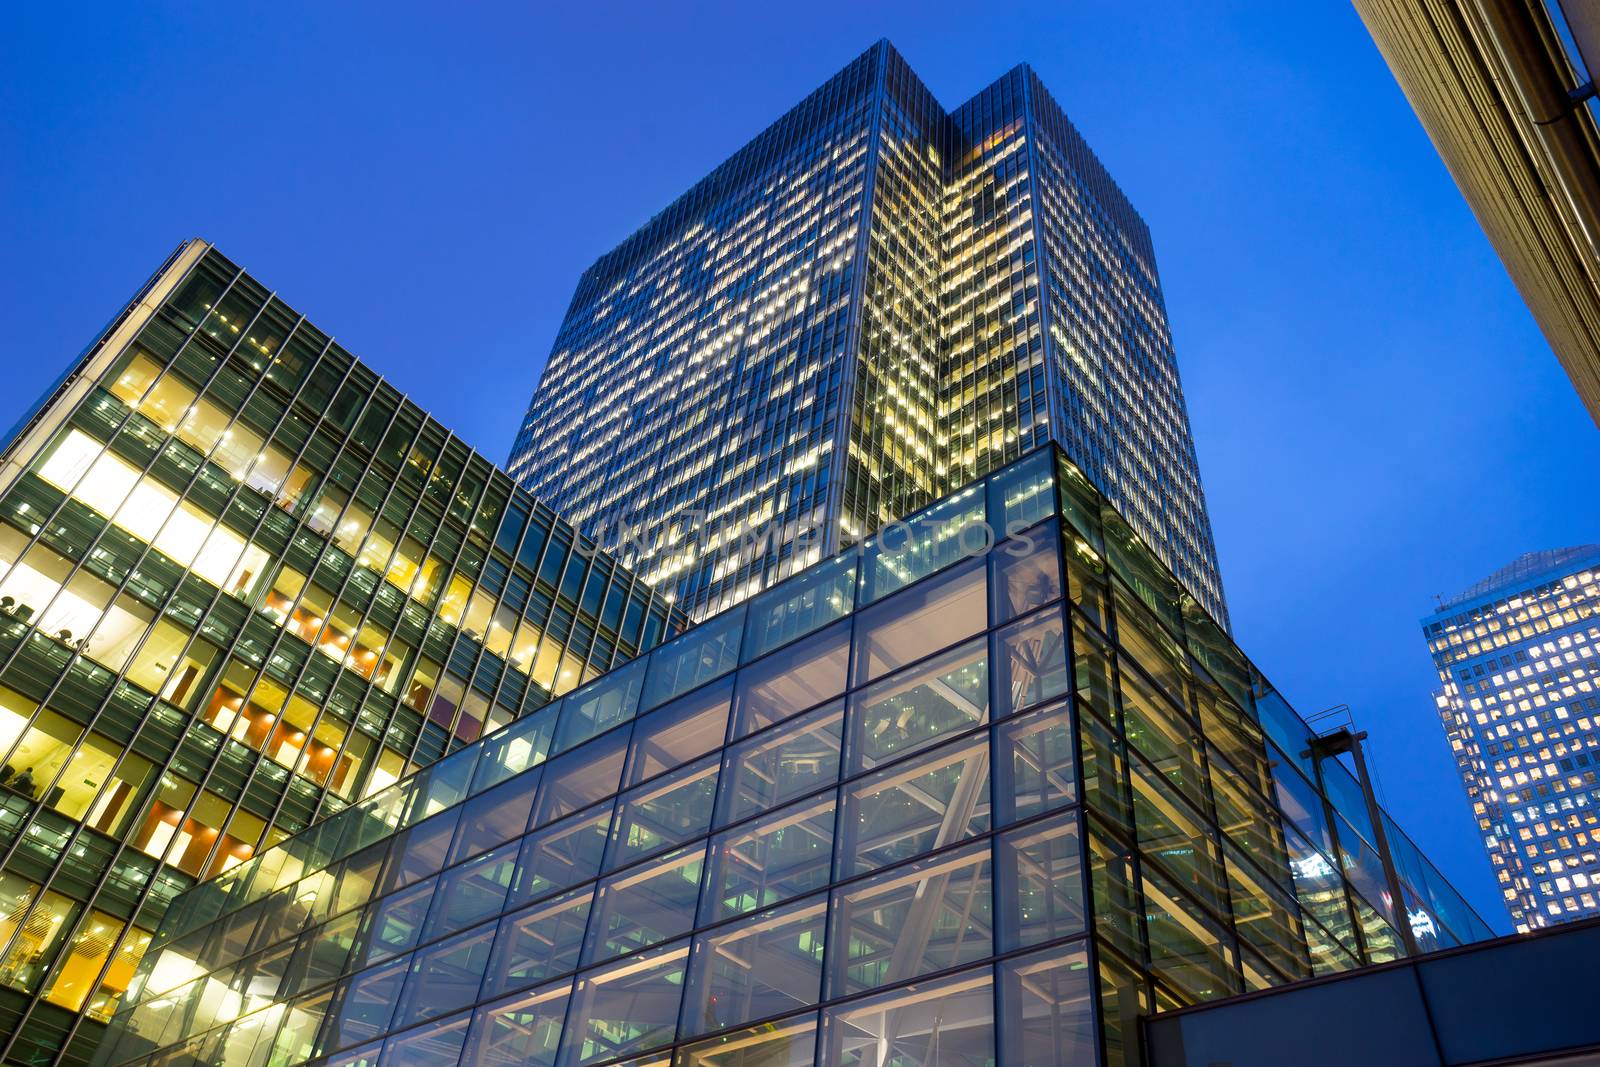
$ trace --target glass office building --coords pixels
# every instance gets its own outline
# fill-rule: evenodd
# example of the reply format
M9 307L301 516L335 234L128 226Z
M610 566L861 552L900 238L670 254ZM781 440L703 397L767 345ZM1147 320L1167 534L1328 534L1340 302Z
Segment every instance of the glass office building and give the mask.
M180 247L7 441L0 465L0 1053L9 1064L83 1063L140 963L166 907L183 891L353 803L650 647L683 620L642 584L210 246L197 240Z
M1600 635L1600 544L1526 554L1447 602L1421 623L1442 684L1434 698L1513 924L1521 931L1600 913L1600 690L1594 682Z
M355 1067L909 1065L1138 1064L1138 1020L1150 1013L1398 958L1404 923L1421 951L1479 940L1490 932L1312 732L1061 451L1048 444L837 556L829 558L189 892L167 913L96 1064Z
M618 556L699 619L726 608L1052 439L1061 446L1216 620L1228 620L1149 230L1032 71L1021 66L948 113L887 42L878 43L582 274L508 462L513 476L585 531L616 545Z

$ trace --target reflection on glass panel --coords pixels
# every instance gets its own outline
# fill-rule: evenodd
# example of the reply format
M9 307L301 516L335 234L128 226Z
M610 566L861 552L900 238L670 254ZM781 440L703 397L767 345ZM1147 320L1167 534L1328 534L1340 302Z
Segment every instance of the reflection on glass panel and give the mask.
M995 727L996 818L999 826L1074 803L1077 797L1073 717L1068 707L1064 704L1030 713Z
M1029 531L1000 545L990 554L992 609L995 622L1005 622L1059 599L1062 595L1061 569L1058 548L1058 531L1054 523Z
M592 962L653 945L689 931L693 924L705 849L700 845L669 855L638 869L617 874L600 883L584 951L584 962Z
M998 836L996 843L998 920L998 949L1005 951L1058 939L1082 931L1085 921L1082 852L1077 813L1068 812Z
M614 832L605 861L605 870L612 870L703 833L710 827L720 768L720 756L713 754L697 763L660 777L623 795L619 800Z
M515 881L508 900L508 907L528 902L593 878L598 872L609 835L613 805L609 800L585 812L527 835L522 842Z
M767 657L739 672L732 736L741 737L840 694L845 690L849 654L850 632L848 623L843 623Z
M556 737L555 750L563 752L582 742L632 718L638 709L640 693L644 683L645 662L637 660L572 694L564 701Z
M475 1000L489 956L495 929L492 923L417 951L392 1025L397 1028L463 1007Z
M813 1013L740 1031L726 1033L680 1048L672 1067L812 1067L815 1061L817 1015Z
M1219 826L1225 839L1242 850L1285 891L1292 891L1292 882L1281 827L1281 815L1270 802L1271 792L1259 793L1214 750L1208 750L1210 781Z
M745 612L742 605L717 616L657 649L650 657L648 671L640 708L652 708L732 670L737 664Z
M869 604L968 555L984 551L990 543L989 532L985 527L986 514L983 485L971 486L906 520L894 522L868 541L862 553L859 604Z
M980 734L884 769L845 787L839 831L840 877L870 871L987 831L990 825L989 740Z
M484 997L517 990L576 968L594 895L594 888L583 888L510 914L501 919L483 991Z
M466 1051L462 1059L462 1067L552 1067L566 1014L572 983L568 980L479 1008L475 1013Z
M395 854L385 876L385 882L388 889L398 888L442 870L460 815L460 808L451 808L412 827L396 839Z
M680 1006L689 943L685 942L651 952L584 974L577 982L564 1031L559 1060L560 1067L575 1067L666 1045L673 1040Z
M994 658L997 674L997 718L1063 695L1070 689L1063 622L1060 610L1048 610L996 632L994 636Z
M745 662L848 614L853 605L856 561L853 555L845 555L812 567L798 576L756 597L749 602L747 632L743 656Z
M980 638L867 687L852 696L850 708L848 774L866 770L933 744L941 737L987 722L989 690L987 644Z
M1239 992L1232 938L1222 924L1147 865L1142 871L1145 902L1145 918L1152 970L1183 995L1195 1001L1204 1000Z
M828 1067L991 1067L995 1061L994 993L990 968L986 968L937 981L915 984L905 988L832 1008L823 1014L820 1062Z
M989 957L993 954L990 847L983 843L915 862L834 891L828 945L828 997L833 997L889 984Z
M81 1008L119 937L124 927L115 917L98 910L91 910L72 940L67 952L46 993L45 999L72 1012ZM126 957L119 953L119 961Z
M458 1061L467 1033L470 1016L464 1013L456 1018L438 1021L390 1038L384 1046L381 1062L386 1067L453 1067Z
M716 821L721 825L779 805L829 783L837 781L839 775L843 709L838 703L811 713L787 725L729 748Z
M1082 943L1044 950L1004 962L997 966L1001 1011L999 1030L1003 1061L1025 1067L1064 1067L1095 1062L1095 1013L1092 995L1093 976Z
M549 751L559 706L548 706L525 716L486 739L472 787L475 792L484 790L542 763Z
M827 885L829 879L836 803L831 793L821 798L783 810L716 837L711 841L706 892L702 900L700 922L704 924L773 905Z
M638 720L633 731L628 761L623 785L630 786L699 757L721 746L726 734L732 685L731 680L702 688L668 705L650 712Z
M991 475L987 478L988 520L997 530L1008 532L1023 529L1053 513L1055 509L1054 479L1053 475L1054 457L1048 450L1040 450Z
M684 1036L721 1030L817 1003L820 998L822 958L826 921L826 896L779 910L766 912L702 935L695 941L688 973L680 1032Z
M979 632L987 623L987 596L984 560L976 559L945 572L894 598L857 613L854 681L857 685L903 666Z
M1129 834L1132 830L1132 810L1125 777L1125 756L1122 742L1105 722L1088 706L1078 702L1076 712L1080 733L1084 801L1089 808Z
M1088 824L1094 828L1089 837L1090 882L1093 904L1095 930L1105 941L1130 958L1142 959L1144 941L1142 916L1135 884L1133 852L1117 840L1103 835L1092 819Z

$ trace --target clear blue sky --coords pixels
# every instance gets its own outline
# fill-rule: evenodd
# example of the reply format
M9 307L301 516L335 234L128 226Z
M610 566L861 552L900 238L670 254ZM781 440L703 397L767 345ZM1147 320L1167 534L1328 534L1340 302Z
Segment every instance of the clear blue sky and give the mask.
M888 35L945 103L958 103L1022 59L1031 62L1146 218L1154 234L1237 637L1303 712L1348 702L1368 730L1389 806L1494 924L1506 926L1429 698L1434 679L1416 622L1433 604L1527 550L1600 540L1600 439L1353 12L1344 3L1044 3L991 7L963 4L613 4L21 5L7 13L7 60L0 81L0 363L0 425L8 425L183 237L206 236L491 458L503 459L580 271L876 38Z

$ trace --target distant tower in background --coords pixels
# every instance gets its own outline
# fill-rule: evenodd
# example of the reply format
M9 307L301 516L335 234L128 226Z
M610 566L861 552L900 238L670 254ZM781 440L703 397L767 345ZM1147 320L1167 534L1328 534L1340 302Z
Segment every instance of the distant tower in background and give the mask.
M1148 228L1031 70L1021 65L951 113L945 110L887 41L876 44L583 274L508 462L517 481L596 537L626 525L645 547L619 546L619 556L697 619L718 611L1053 438L1220 623L1228 625L1215 551Z
M1452 599L1421 623L1442 683L1435 700L1506 903L1518 931L1600 913L1600 690L1594 681L1600 666L1600 544L1526 554Z

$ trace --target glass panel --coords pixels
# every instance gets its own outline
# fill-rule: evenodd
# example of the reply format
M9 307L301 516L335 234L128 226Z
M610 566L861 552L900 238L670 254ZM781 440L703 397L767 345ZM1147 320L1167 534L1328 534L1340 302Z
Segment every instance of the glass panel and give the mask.
M995 1060L994 997L991 970L987 967L942 980L922 983L832 1008L823 1014L820 1060L827 1067L993 1067Z
M570 813L595 803L617 792L628 742L627 731L620 731L549 762L544 769L533 820L534 827L543 826Z
M712 755L698 763L658 778L623 795L619 801L615 827L604 868L611 870L702 834L710 828L720 767L720 756Z
M461 1067L553 1067L573 983L569 980L480 1008L474 1013L472 1029Z
M576 969L594 894L593 888L585 888L508 915L501 919L483 992L486 997L523 988L550 977Z
M989 743L982 735L954 743L883 770L845 787L839 833L840 878L873 870L987 831L990 824Z
M1022 530L1053 513L1055 509L1053 471L1055 456L1052 449L1043 448L987 477L988 519L991 526L1007 535L1017 530Z
M994 621L1005 622L1059 599L1062 595L1060 552L1056 528L1053 524L1029 531L1025 535L1003 543L990 554L992 606Z
M508 900L508 907L528 902L562 889L572 887L597 875L609 835L613 802L607 801L587 811L524 837L521 847L516 878Z
M844 623L767 657L739 672L736 698L733 737L742 737L842 693L846 687L850 637L849 623Z
M727 731L732 680L702 688L673 703L649 713L638 720L633 732L624 786L635 785L657 774L681 765L721 746Z
M839 775L843 712L840 704L818 710L776 730L771 731L729 748L719 804L718 825L724 824L779 805L837 780Z
M981 631L987 624L987 597L984 561L973 560L911 590L859 612L856 619L855 681L856 685L892 671Z
M741 1031L728 1033L681 1048L673 1062L673 1067L814 1067L818 1015L812 1013Z
M1167 787L1167 780L1155 772L1141 757L1131 759L1135 819L1138 843L1142 852L1158 861L1183 889L1199 898L1207 907L1220 912L1226 899L1220 862L1219 846L1206 822Z
M706 890L702 899L700 920L703 924L773 905L827 885L829 881L835 812L835 798L831 795L784 810L715 837L711 842Z
M983 842L904 866L834 891L828 945L828 997L833 997L889 984L992 956L990 848Z
M680 1031L684 1036L716 1031L818 1003L820 996L823 948L826 920L826 896L780 910L767 912L696 938L689 968Z
M489 956L494 936L494 924L487 924L477 929L420 950L415 955L394 1022L396 1029L465 1006L475 1000Z
M432 1023L389 1039L383 1050L381 1062L384 1067L456 1067L467 1033L470 1016L464 1013L456 1018Z
M1093 981L1085 948L1081 944L1045 950L1001 963L996 970L1000 994L1000 1041L1003 1061L1021 1067L1070 1067L1097 1062L1095 1052L1096 1019L1091 989Z
M329 1043L329 1048L340 1048L377 1037L386 1032L409 965L409 960L399 960L357 975L345 989Z
M865 770L934 744L940 737L987 722L989 689L986 641L979 639L874 684L851 696L849 731L848 775Z
M1145 895L1145 917L1152 971L1184 995L1196 1002L1240 992L1231 937L1219 922L1147 865L1142 872Z
M635 870L613 876L600 884L584 950L584 962L592 962L658 943L689 931L693 925L705 850L698 846L666 856Z
M1068 812L998 836L996 843L999 950L1004 951L1055 940L1084 930L1085 918L1081 841L1077 813Z
M538 786L538 775L533 775L506 782L469 800L462 808L461 824L451 846L449 862L453 863L489 848L520 836L527 830Z
M369 936L360 964L372 963L408 951L418 943L423 925L437 886L437 878L429 880L385 897L376 904Z
M446 871L438 881L438 893L427 922L427 939L466 928L476 922L497 914L503 909L508 891L514 875L519 844L514 842Z
M1000 826L1074 803L1077 797L1073 718L1068 706L1048 708L1005 722L995 728L996 818Z
M994 660L997 672L998 717L1062 696L1070 687L1066 658L1066 646L1062 616L1059 610L1049 610L996 632L994 636Z
M689 943L683 943L644 954L580 976L576 986L563 1037L559 1062L562 1067L576 1067L665 1045L673 1041L680 1005Z

